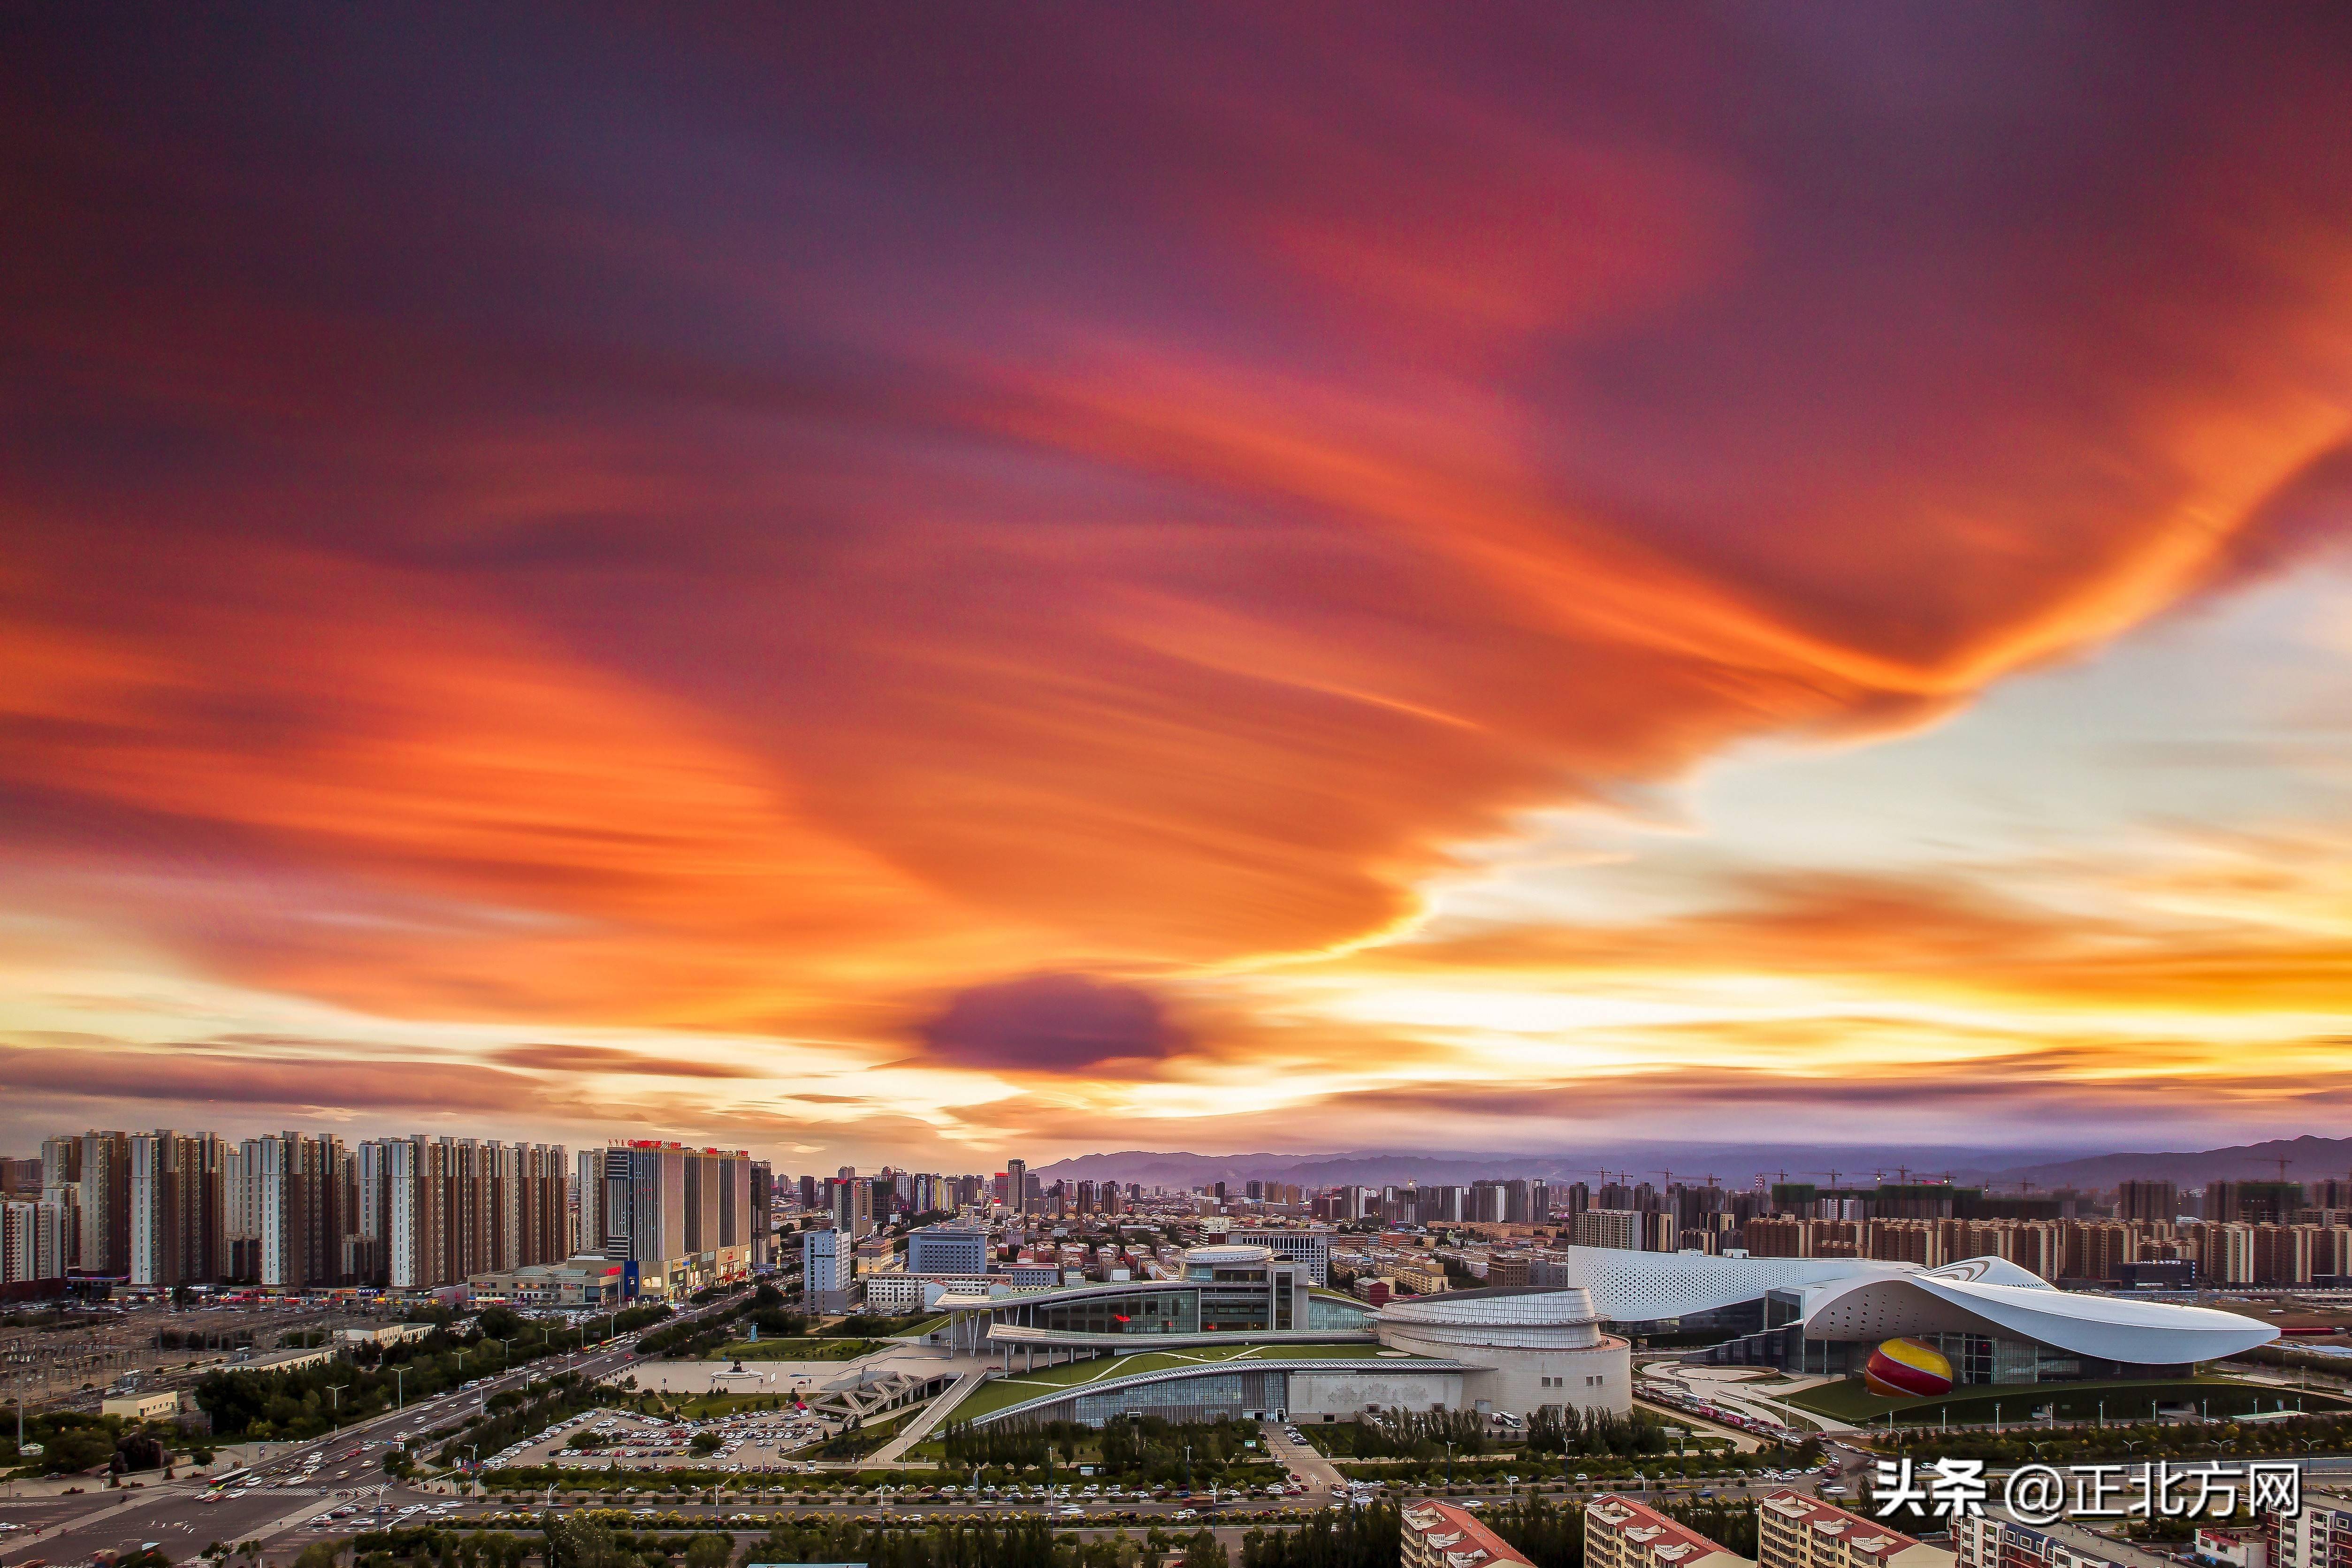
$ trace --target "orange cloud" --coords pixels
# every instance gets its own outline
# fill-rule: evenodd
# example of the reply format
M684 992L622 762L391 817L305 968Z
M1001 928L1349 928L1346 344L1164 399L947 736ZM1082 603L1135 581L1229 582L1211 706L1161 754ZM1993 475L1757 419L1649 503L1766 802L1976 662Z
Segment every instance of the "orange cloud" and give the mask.
M0 274L0 794L5 885L47 925L227 982L394 1019L726 1031L709 1074L753 1073L751 1037L897 1060L943 1004L1039 973L1180 998L1237 966L1365 943L1411 920L1431 879L1534 810L1620 800L1759 735L1893 730L2336 536L2352 380L2352 246L2336 81L2293 17L2217 44L2144 19L2102 23L2108 91L2053 78L2037 29L1988 16L1933 40L1872 18L1829 45L1790 19L1719 32L1626 17L1593 35L1498 16L1446 28L1374 10L1336 51L1315 19L1117 19L936 40L987 68L935 76L853 19L629 36L622 49L521 18L486 73L441 38L226 43L174 26L129 73L95 28L59 22L0 67L23 124L0 178L27 236ZM1853 882L1788 887L1669 928L1563 929L1407 948L1399 965L1677 970L1698 960L1985 992L2319 1002L2342 957L2333 942L2083 925L1972 892ZM1230 1057L1196 1028L1103 1043L1082 1018L935 1051L932 1064L1066 1080L1109 1063L1170 1083ZM640 1069L604 1051L509 1065ZM649 50L692 85L638 89Z

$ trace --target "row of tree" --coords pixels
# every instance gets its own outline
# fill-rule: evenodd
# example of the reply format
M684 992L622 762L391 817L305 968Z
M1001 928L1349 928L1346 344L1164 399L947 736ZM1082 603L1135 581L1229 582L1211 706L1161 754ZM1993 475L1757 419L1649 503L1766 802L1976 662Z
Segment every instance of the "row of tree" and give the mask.
M1577 1409L1544 1405L1528 1417L1525 1446L1529 1452L1632 1458L1666 1453L1672 1447L1664 1421L1648 1411L1637 1408L1622 1416L1596 1408Z

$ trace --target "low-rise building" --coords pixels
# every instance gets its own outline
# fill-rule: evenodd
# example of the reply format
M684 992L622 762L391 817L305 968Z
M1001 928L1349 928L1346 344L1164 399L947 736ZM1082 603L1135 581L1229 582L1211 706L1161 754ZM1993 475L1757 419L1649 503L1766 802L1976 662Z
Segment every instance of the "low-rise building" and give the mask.
M572 1257L562 1263L550 1263L473 1275L467 1281L469 1295L478 1300L488 1298L531 1306L606 1308L620 1306L624 1297L627 1266L624 1261L594 1254Z
M331 1347L284 1351L234 1364L233 1370L244 1372L274 1373L290 1372L311 1366L328 1364L336 1359L338 1352Z
M1925 1544L1884 1524L1792 1490L1781 1489L1759 1500L1759 1563L1764 1568L1955 1568L1955 1553Z
M1583 1535L1587 1568L1756 1568L1753 1563L1645 1505L1616 1494L1604 1494L1587 1507Z
M1505 1542L1468 1511L1446 1503L1417 1499L1403 1509L1401 1518L1401 1568L1533 1568L1530 1559Z
M142 1422L172 1418L177 1415L180 1403L179 1394L169 1389L105 1397L100 1402L100 1414Z
M433 1332L436 1325L428 1322L397 1322L366 1327L348 1327L338 1331L338 1340L346 1344L372 1343L381 1347L422 1340Z
M1958 1568L2015 1568L2021 1563L2031 1563L2035 1568L2126 1568L2117 1561L2082 1549L2051 1532L1988 1515L1956 1515L1952 1520L1952 1535Z

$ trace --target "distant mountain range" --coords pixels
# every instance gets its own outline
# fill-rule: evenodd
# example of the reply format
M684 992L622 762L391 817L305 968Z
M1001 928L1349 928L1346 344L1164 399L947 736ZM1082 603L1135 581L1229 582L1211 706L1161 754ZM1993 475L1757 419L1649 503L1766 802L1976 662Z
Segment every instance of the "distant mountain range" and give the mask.
M1138 1151L1094 1154L1049 1164L1034 1172L1043 1179L1110 1181L1180 1189L1225 1181L1232 1186L1255 1179L1307 1186L1466 1185L1478 1179L1526 1176L1596 1185L1622 1171L1634 1182L1714 1177L1729 1186L1745 1186L1757 1178L1851 1184L1899 1179L1900 1172L1995 1187L2079 1186L2105 1187L2126 1178L2168 1179L2189 1188L2217 1179L2275 1177L2284 1158L2289 1180L2352 1176L2352 1140L2305 1136L2200 1151L2100 1153L2078 1149L1999 1149L1942 1145L1631 1145L1569 1153L1556 1151L1507 1153L1364 1151L1217 1155Z
M2111 1186L2124 1178L2170 1179L2185 1188L2215 1180L2278 1178L2284 1159L2285 1179L2305 1182L2352 1176L2352 1137L2334 1139L2307 1135L2203 1151L2104 1154L2051 1163L2009 1167L1997 1174L2001 1183L2030 1181L2039 1186Z

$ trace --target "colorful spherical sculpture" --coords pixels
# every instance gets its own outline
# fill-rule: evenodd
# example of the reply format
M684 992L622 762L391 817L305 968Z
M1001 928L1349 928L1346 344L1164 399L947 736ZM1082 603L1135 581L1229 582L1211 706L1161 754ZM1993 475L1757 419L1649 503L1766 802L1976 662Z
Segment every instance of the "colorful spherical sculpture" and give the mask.
M1949 1359L1932 1346L1912 1338L1895 1338L1879 1344L1869 1358L1864 1373L1866 1389L1882 1396L1897 1398L1937 1396L1949 1393L1955 1383Z

